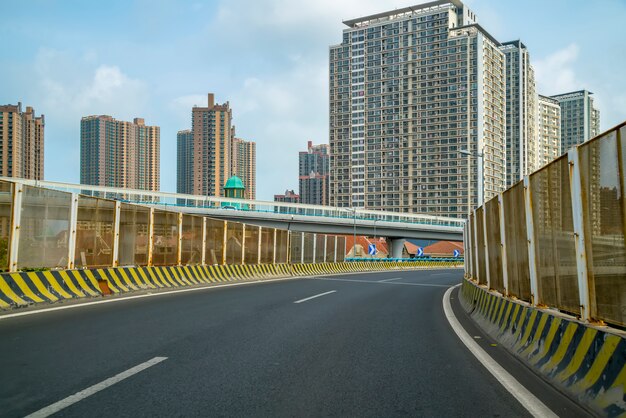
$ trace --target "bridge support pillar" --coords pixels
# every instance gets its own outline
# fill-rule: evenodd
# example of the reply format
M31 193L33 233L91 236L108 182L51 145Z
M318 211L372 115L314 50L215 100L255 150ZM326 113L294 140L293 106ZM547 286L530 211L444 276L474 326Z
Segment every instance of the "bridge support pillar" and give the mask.
M390 256L393 258L402 258L403 256L404 243L406 242L406 239L400 238L394 238L391 242L391 252Z

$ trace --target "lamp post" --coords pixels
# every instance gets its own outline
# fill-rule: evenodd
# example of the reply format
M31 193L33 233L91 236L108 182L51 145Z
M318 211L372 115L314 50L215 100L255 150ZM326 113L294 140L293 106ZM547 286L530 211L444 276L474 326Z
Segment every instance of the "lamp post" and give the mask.
M471 201L470 197L471 185L471 175L470 171L471 163L471 157L476 156L478 161L477 165L478 167L478 172L479 180L477 198L478 196L478 205L482 205L483 201L484 193L484 176L483 163L484 153L477 152L473 152L466 149L462 149L458 151L460 154L468 156L468 197L467 201L468 209L468 217L471 212Z

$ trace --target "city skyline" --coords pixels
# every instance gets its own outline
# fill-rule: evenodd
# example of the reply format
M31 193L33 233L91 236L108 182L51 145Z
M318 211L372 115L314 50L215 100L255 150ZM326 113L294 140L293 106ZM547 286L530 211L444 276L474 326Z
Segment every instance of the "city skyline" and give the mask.
M0 70L4 82L0 94L0 103L28 103L46 117L46 145L45 166L46 180L79 182L80 117L91 114L109 114L119 120L130 120L138 114L161 128L162 154L173 156L176 150L176 132L187 127L191 105L203 105L206 91L213 91L238 110L234 122L240 135L258 142L258 163L257 198L269 201L277 189L296 188L297 159L293 157L306 137L318 143L328 142L328 116L327 91L328 46L338 43L342 20L421 3L417 1L391 2L348 2L340 5L309 3L297 7L273 2L255 4L237 3L195 3L184 8L165 2L150 10L137 3L127 7L120 3L85 7L81 10L42 3L26 11L8 8L0 19L0 34L21 46L20 53ZM479 16L480 22L499 40L522 39L530 51L536 70L538 92L547 96L585 89L592 91L602 115L600 131L611 127L625 118L626 98L623 78L616 71L626 67L624 57L606 51L618 51L619 23L626 14L626 5L616 1L603 2L602 8L584 3L552 2L548 4L531 3L467 1L467 5ZM199 57L193 57L186 69L166 62L190 49L180 48L192 39L197 48L198 36L206 40L201 50L221 53L223 69L208 68ZM176 190L176 158L161 158L161 191ZM150 23L126 30L123 21L140 13L148 15ZM561 19L561 30L554 34L548 22L558 15ZM129 15L113 24L119 31L111 30L109 18L117 18L123 9ZM220 36L230 25L244 28L242 32ZM179 21L190 22L173 38L171 28L180 27ZM106 12L96 23L90 16L103 7ZM211 36L219 36L224 41L220 46L210 45ZM529 30L524 20L532 17L535 29ZM145 64L156 56L163 56L149 66ZM162 48L154 48L152 43L163 43ZM532 13L541 6L542 14ZM576 30L584 23L586 31Z

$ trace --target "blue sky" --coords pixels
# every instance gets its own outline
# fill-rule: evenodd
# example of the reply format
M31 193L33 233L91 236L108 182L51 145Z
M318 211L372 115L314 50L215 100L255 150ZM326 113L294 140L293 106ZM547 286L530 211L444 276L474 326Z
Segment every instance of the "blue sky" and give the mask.
M334 0L298 1L279 0L182 2L145 0L100 2L37 0L26 2L0 0L0 104L21 102L46 115L45 180L79 182L80 117L93 114L108 114L123 121L142 116L148 124L161 126L161 191L176 191L176 131L190 128L192 105L205 105L207 92L215 93L217 102L230 101L238 136L257 142L257 198L267 200L287 189L297 188L297 152L305 148L307 139L317 143L328 143L328 46L341 42L342 20L421 3L417 1ZM604 130L626 119L626 0L533 0L519 1L473 0L464 2L477 14L479 23L501 42L520 39L528 46L537 74L539 93L548 95L586 88L594 93L601 112L601 126Z

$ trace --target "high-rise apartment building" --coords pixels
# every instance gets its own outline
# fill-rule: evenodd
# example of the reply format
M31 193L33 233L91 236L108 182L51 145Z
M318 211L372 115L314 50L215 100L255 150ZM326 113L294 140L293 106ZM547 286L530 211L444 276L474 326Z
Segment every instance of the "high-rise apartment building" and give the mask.
M534 70L530 62L530 55L527 48L520 40L503 43L500 49L506 56L506 147L507 187L511 186L531 172L531 162L539 158L535 153L538 147L537 140L537 97Z
M330 202L332 206L365 208L461 217L466 216L469 209L504 189L506 184L505 135L506 90L505 57L498 42L477 23L475 14L458 0L432 2L346 21L341 44L330 47L330 136L331 158ZM458 152L467 148L473 155L469 158Z
M282 195L274 195L274 201L276 202L291 203L300 203L300 196L293 191L295 190L286 190L284 194Z
M581 90L573 92L551 96L559 102L561 109L561 154L565 153L571 148L588 140L596 136L600 133L600 111L594 107L593 93L586 90Z
M106 115L82 117L81 121L80 172L80 182L84 184L155 191L159 191L160 179L160 128L156 126L146 126L143 118L135 118L132 122L120 121Z
M252 141L248 141L238 138L233 138L232 143L231 174L241 178L245 186L245 197L252 200L256 199L256 143Z
M44 174L44 130L45 122L44 115L37 117L32 107L28 106L22 112L22 105L19 101L17 105L6 105L0 106L0 175L10 177L16 177L30 179L43 180Z
M192 180L193 176L192 172L193 164L193 134L191 130L183 130L177 132L177 193L188 194L192 194Z
M320 205L329 205L329 182L330 160L330 148L328 144L313 145L311 140L307 142L307 150L299 152L299 193L301 203Z
M177 137L178 143L178 149L177 190L181 193L210 196L224 196L223 185L231 177L232 163L232 146L234 130L232 126L232 114L228 101L224 104L216 104L214 100L214 94L209 93L207 107L194 106L192 110L192 129L188 131L180 131Z
M561 109L558 101L549 97L538 95L537 139L536 144L536 148L532 154L537 157L530 161L530 172L537 170L557 158L561 155Z

